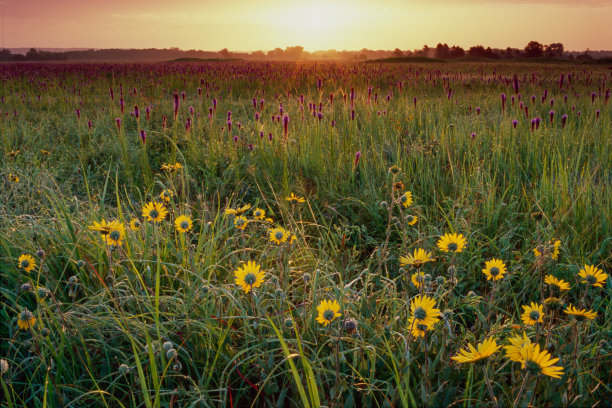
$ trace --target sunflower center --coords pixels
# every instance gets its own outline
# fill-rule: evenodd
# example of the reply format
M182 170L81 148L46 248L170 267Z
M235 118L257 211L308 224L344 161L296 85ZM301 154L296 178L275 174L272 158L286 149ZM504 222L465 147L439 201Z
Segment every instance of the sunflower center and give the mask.
M20 264L21 267L25 269L29 267L30 266L30 262L27 260L22 260Z
M423 324L418 324L416 325L418 330L421 331L425 332L428 328L428 326Z
M552 290L556 291L560 291L560 286L556 283L551 283L551 285L550 285Z
M400 202L403 203L405 203L407 200L408 199L406 195L402 195L400 198Z
M245 275L244 280L246 284L251 286L255 283L257 279L255 274L251 273L249 273Z
M275 233L275 237L277 240L281 240L284 236L283 232L282 231L278 231Z
M189 228L189 223L186 221L182 221L180 224L181 229L186 230Z
M587 275L586 278L587 283L592 285L596 283L597 282L597 278L593 275Z
M423 320L427 317L427 313L425 309L422 307L417 307L414 312L414 315L415 319L419 320Z
M159 217L159 213L156 209L150 211L149 216L153 219L155 219Z
M323 314L323 318L328 321L332 321L335 315L335 313L331 310L327 309L329 310L325 310L325 311Z
M491 267L493 268L490 268L490 275L494 277L498 275L500 271L499 272L499 268L495 267Z
M540 313L537 311L534 310L530 312L529 317L530 319L534 321L538 321L540 318Z
M119 231L115 230L113 230L109 235L110 239L114 241L118 241L120 239L121 235Z
M256 211L254 214L255 217L258 218L261 216L261 212L260 211Z
M538 363L531 360L526 360L525 365L528 372L533 375L537 375L541 373L542 369Z
M458 245L457 244L453 242L454 243L449 243L448 246L448 250L453 252L457 250L458 249Z
M408 215L407 218L407 220L410 224L414 219L414 217L412 215Z

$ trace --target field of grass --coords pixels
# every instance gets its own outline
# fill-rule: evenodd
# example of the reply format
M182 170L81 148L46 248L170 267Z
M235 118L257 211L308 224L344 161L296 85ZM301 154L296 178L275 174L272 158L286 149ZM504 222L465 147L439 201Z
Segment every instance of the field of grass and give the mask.
M448 64L212 63L108 64L3 64L0 109L0 353L1 407L420 407L424 406L505 407L607 406L611 399L612 310L610 306L612 251L612 130L609 70L591 65L464 63ZM461 352L483 343L463 360Z

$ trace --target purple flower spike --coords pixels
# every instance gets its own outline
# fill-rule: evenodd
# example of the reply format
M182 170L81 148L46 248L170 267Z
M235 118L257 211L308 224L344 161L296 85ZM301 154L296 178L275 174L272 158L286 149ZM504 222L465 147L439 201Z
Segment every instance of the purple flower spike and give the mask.
M143 144L147 143L146 142L146 132L143 128L143 130L140 130L140 137Z
M355 155L354 166L355 169L359 163L360 159L362 155L360 151L357 151Z
M518 120L517 119L513 119L512 122L513 128L517 129L516 128L518 124Z
M561 118L562 129L563 128L565 127L568 116L565 114L563 114Z

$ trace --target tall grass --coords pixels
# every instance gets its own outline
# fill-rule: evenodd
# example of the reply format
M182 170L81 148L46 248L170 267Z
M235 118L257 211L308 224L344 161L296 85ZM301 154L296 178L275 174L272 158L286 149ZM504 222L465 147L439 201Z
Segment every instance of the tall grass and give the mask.
M519 406L602 405L610 397L610 284L588 288L576 274L586 264L610 271L612 203L612 157L609 73L596 66L489 64L368 64L214 63L138 65L4 64L0 127L2 145L0 210L1 356L8 368L2 375L3 406L206 406L511 406L517 398ZM479 366L462 367L450 360L460 349L493 336L504 346L510 336L524 331L559 359L566 372L560 380L542 377L521 388L524 372L500 351L488 360L488 382ZM410 337L410 302L421 292L409 281L413 270L399 265L399 258L419 247L432 251L436 261L425 265L425 293L435 298L442 320L422 339ZM562 308L547 307L543 327L527 327L521 322L522 305L543 301L554 293L540 282L548 272L571 283L571 290L560 295ZM128 231L121 247L109 247L89 226L103 219L124 222L140 219L142 227ZM247 260L257 261L267 273L263 286L246 295L234 282L234 269ZM177 194L166 204L170 216L161 223L144 222L141 207L166 189ZM453 258L436 250L436 240L447 231L467 237L468 248ZM325 328L315 321L317 305L326 298L339 300L342 316ZM509 271L493 290L481 271L489 258L503 259ZM553 239L562 241L558 259L536 259L532 250ZM598 312L594 321L576 322L562 312L569 303ZM268 230L281 225L296 237L292 244L271 244ZM227 210L247 204L248 228L239 231ZM173 220L184 213L193 217L194 228L183 235L174 230ZM18 330L17 319L25 307L38 318L31 330ZM34 255L38 266L27 274L17 263L20 254ZM415 203L405 209L395 202L404 189L412 192ZM173 91L186 92L174 119ZM255 207L264 209L272 221L252 219ZM284 199L293 191L307 202L294 205ZM284 143L282 117L289 114L288 138ZM519 78L521 99L512 90L514 74ZM177 172L161 170L162 164L182 164ZM539 129L530 130L530 119L541 117ZM407 224L406 214L419 217L414 227ZM357 330L346 330L349 317L358 323ZM499 94L509 95L503 113ZM560 74L573 77L560 88ZM227 112L232 111L232 130L228 131ZM139 130L146 130L146 144L140 140ZM136 105L141 117L129 114ZM528 117L518 103L528 105Z

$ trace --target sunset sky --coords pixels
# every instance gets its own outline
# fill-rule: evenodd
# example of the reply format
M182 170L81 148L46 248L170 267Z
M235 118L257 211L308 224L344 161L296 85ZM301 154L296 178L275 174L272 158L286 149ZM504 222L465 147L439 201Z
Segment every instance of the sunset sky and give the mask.
M439 42L466 47L479 44L496 48L514 47L523 48L531 39L543 43L562 42L567 50L612 50L612 0L358 0L136 0L0 0L2 12L0 47L17 47L159 48L176 47L187 49L252 51L299 45L310 51L332 49L415 49L427 44L433 46Z

